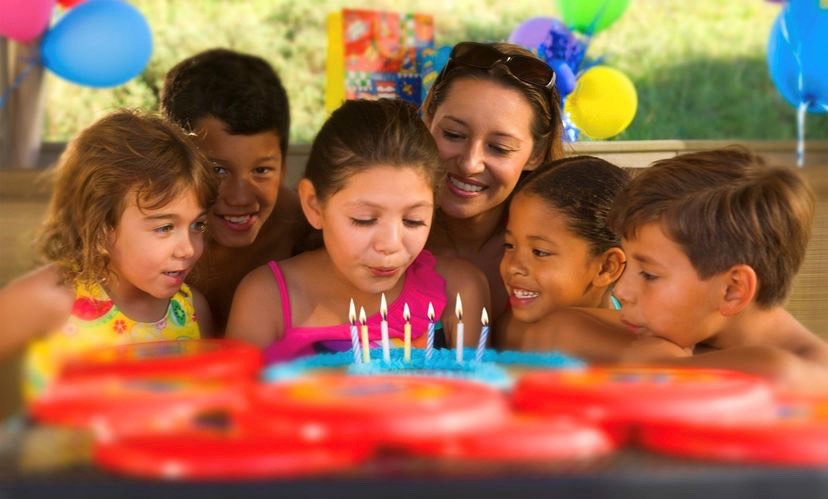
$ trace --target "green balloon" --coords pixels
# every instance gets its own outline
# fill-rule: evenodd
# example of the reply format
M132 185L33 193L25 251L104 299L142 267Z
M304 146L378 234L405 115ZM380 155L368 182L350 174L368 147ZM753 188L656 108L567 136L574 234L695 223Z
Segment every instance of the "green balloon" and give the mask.
M608 27L621 16L627 7L629 0L558 0L557 4L564 23L572 30L589 35L597 33Z

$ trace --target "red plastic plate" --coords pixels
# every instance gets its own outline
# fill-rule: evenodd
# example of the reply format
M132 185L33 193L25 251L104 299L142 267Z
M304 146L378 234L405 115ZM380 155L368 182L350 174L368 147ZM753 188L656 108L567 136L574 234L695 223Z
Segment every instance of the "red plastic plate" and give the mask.
M137 343L94 349L78 356L67 360L62 367L60 380L72 380L105 376L139 377L156 376L185 376L202 379L217 379L226 381L242 379L254 379L258 374L262 366L262 356L260 350L253 346L239 341L227 339L204 339L200 340L179 340Z
M368 459L373 454L373 447L366 445L355 445L343 446L298 444L294 441L242 434L200 431L183 434L140 435L109 441L100 441L95 444L94 459L102 467L119 473L142 478L217 480L290 477L337 471L354 466Z
M505 397L493 388L468 381L436 378L395 376L357 377L342 375L321 375L287 382L258 386L253 392L251 408L254 413L274 421L274 425L297 424L304 427L303 434L313 434L317 440L362 440L390 444L459 433L482 431L498 424L506 418L509 412Z
M690 457L745 463L828 466L828 399L788 400L780 403L777 417L774 421L733 424L713 420L706 422L675 422L646 426L641 431L641 441L644 446L657 451Z

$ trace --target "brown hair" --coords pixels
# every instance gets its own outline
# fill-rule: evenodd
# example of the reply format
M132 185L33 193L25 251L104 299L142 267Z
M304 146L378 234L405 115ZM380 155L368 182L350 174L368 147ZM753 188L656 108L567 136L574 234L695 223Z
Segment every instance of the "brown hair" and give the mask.
M488 69L483 69L461 65L455 65L443 72L430 89L422 106L423 115L431 119L448 94L453 82L462 79L474 79L491 81L510 89L514 89L524 96L533 111L533 121L530 125L530 131L533 138L532 158L538 158L543 162L550 162L563 157L562 131L563 127L561 116L560 97L555 87L548 89L523 82L511 74L505 65L499 63ZM536 57L533 53L519 46L507 43L492 43L493 47L505 55L521 55L531 57Z
M154 209L165 205L186 190L192 189L205 209L211 206L217 194L216 180L208 161L179 127L160 117L122 109L106 116L84 130L70 143L53 172L54 180L53 192L45 221L40 229L39 242L41 252L46 259L59 265L66 280L71 282L100 283L109 279L108 234L117 226L126 204L126 196L134 190L139 208Z
M279 76L267 61L257 56L220 48L203 51L179 62L166 75L160 99L162 112L185 129L193 130L199 120L211 116L221 120L226 126L227 132L234 135L249 135L272 131L278 135L282 156L286 157L289 137L290 117L288 96Z
M652 222L660 223L666 234L681 246L701 278L705 279L739 264L746 264L753 268L758 278L757 304L764 308L782 303L789 292L792 281L802 262L810 235L815 203L814 194L798 173L791 168L767 166L762 159L745 148L735 147L679 155L673 158L658 161L635 177L619 196L610 215L611 226L625 238L634 237L638 228Z
M533 195L538 197L551 208L558 211L566 217L568 228L576 235L586 241L589 245L592 256L596 256L613 247L620 247L620 237L607 225L607 217L617 195L629 181L629 175L625 170L602 159L591 156L575 156L540 165L520 184L515 194Z
M348 177L365 169L379 165L413 167L422 171L436 194L444 175L436 146L429 131L417 114L416 109L404 101L387 99L374 100L357 100L347 101L330 116L320 129L312 145L304 175L313 184L319 199L325 200L342 188Z

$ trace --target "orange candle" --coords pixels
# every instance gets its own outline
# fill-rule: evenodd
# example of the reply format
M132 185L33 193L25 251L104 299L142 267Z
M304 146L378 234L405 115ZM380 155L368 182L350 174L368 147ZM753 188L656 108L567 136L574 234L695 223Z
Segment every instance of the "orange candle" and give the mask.
M361 326L362 354L363 352L363 362L368 363L370 362L370 347L369 342L367 321L365 312L364 307L360 307L359 319Z

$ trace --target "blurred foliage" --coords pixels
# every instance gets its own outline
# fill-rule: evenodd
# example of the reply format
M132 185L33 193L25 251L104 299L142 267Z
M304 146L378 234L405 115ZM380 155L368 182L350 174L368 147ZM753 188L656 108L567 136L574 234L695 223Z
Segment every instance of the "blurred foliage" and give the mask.
M119 88L101 90L82 87L48 76L44 141L65 141L100 115L121 106L156 110L164 73L178 61L207 48L226 47L259 55L270 61L284 80L291 102L293 127L291 137L294 143L309 143L324 120L324 86L326 45L325 22L327 14L346 6L351 7L428 12L435 16L437 44L451 45L461 40L491 41L506 39L513 28L533 15L558 17L555 2L530 0L410 0L404 4L390 0L307 0L132 0L153 28L154 50L150 63L140 76ZM592 39L588 55L627 73L636 85L640 105L634 122L616 139L631 140L668 139L793 139L796 133L794 109L785 103L770 81L765 60L767 36L780 5L760 0L693 0L633 0L619 21ZM828 139L828 115L808 115L808 139Z

